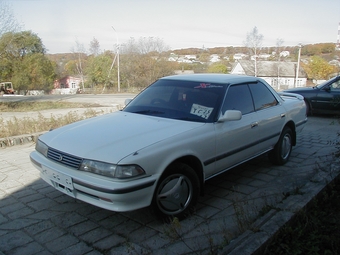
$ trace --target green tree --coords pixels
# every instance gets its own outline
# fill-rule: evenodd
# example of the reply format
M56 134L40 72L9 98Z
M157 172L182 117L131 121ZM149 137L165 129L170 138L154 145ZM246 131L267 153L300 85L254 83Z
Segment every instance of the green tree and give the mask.
M100 87L106 86L108 87L112 87L114 83L115 83L112 78L117 77L111 73L113 72L110 72L111 67L114 57L112 53L108 51L104 52L104 53L94 57L94 56L88 59L88 62L87 67L85 71L87 75L87 84L91 86L92 88L93 86Z
M55 78L55 74L54 72L55 68L55 64L50 61L41 53L37 53L35 54L31 54L27 56L22 60L20 64L16 65L14 68L14 72L12 81L16 86L16 90L22 90L26 89L31 90L41 90L50 91L53 87L53 82Z
M209 66L207 70L208 73L224 73L224 74L228 73L228 71L227 67L224 63L216 62L218 63L214 63Z
M40 53L45 54L46 50L43 45L41 39L37 35L30 31L23 31L15 33L11 32L6 33L1 36L0 45L0 49L1 55L13 59L22 58L28 54Z
M53 84L53 81L55 77L55 66L45 55L46 50L41 40L37 35L30 31L24 31L15 33L11 32L3 34L0 38L0 76L2 80L12 81L16 89L16 90L39 89L50 90Z
M328 63L322 58L318 56L312 56L308 62L307 64L302 63L302 65L308 76L308 78L318 80L329 79L330 74L336 72L336 67L331 65Z

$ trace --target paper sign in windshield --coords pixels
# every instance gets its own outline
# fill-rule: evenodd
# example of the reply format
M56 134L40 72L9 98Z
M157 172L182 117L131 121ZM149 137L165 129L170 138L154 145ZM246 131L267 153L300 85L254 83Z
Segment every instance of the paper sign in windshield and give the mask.
M201 106L203 105L193 104L190 113L192 114L201 117L205 119L208 119L211 114L213 110L213 108L209 107Z

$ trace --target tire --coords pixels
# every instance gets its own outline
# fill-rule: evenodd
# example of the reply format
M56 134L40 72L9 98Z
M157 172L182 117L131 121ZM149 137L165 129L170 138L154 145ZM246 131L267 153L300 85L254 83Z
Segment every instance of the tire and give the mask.
M292 144L293 134L292 130L288 127L285 127L282 132L280 136L279 140L272 151L270 152L269 153L269 158L272 163L278 165L283 165L287 162L288 162L292 149Z
M167 221L175 217L182 219L186 217L194 211L194 208L197 202L199 191L200 190L199 181L198 177L194 170L189 166L182 163L178 162L169 166L165 171L160 179L154 194L153 201L153 207L157 215L162 219Z

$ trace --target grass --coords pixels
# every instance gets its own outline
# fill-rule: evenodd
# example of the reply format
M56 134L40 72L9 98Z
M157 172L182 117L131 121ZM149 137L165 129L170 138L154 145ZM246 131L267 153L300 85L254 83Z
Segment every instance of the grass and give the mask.
M29 102L25 102L19 101L21 102L0 102L0 112L22 112L37 111L55 109L79 108L82 108L97 107L101 105L96 104L81 103L54 101L49 101Z
M284 226L274 238L268 246L263 254L275 254L279 255L298 254L322 254L327 255L336 254L340 254L340 180L337 180L329 186L318 198L314 199L310 207L298 213L293 221Z
M50 130L78 121L88 118L94 117L103 113L103 111L97 111L93 108L100 105L79 103L57 102L49 102L20 102L0 103L1 112L38 112L43 110L54 109L83 108L87 108L83 114L79 114L75 111L71 111L67 114L63 116L58 116L51 114L50 117L45 117L39 112L37 118L26 117L24 118L18 118L14 117L11 119L6 121L0 117L0 138L4 138L26 134L38 133Z

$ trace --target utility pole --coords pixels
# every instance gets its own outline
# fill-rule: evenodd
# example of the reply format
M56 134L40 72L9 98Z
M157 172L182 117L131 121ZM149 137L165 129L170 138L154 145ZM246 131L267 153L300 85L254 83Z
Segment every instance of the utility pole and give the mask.
M120 91L120 68L119 51L119 47L120 47L118 39L118 34L114 27L112 25L112 29L115 31L116 37L116 42L117 46L115 47L117 47L116 51L117 61L117 87L119 93Z
M294 87L297 87L297 83L299 71L300 63L301 50L302 46L301 43L297 46L299 46L298 57L297 67L296 71L296 75Z

